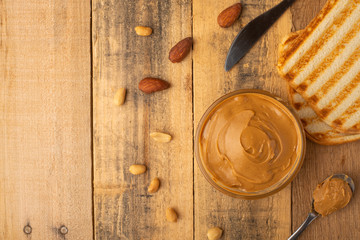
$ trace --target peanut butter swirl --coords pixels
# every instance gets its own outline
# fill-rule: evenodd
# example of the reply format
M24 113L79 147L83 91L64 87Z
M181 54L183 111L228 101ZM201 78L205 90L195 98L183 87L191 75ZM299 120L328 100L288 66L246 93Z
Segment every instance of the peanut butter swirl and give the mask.
M287 109L278 102L272 98L264 95L253 93L246 93L231 97L218 104L209 115L208 119L205 120L200 138L199 148L204 164L207 169L213 176L214 181L218 181L227 186L240 189L247 192L254 192L263 190L277 183L288 174L300 153L300 131L293 117L289 114Z
M338 178L334 178L330 177L323 182L318 185L313 194L314 204L315 211L322 215L322 216L326 216L340 209L345 207L350 201L352 196L352 192L350 187L347 182L343 180Z

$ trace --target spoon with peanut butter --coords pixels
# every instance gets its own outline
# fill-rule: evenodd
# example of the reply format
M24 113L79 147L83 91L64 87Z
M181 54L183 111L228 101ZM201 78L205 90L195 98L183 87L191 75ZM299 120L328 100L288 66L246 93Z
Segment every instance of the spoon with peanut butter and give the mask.
M317 186L313 193L313 198L311 210L303 224L287 239L290 240L298 239L297 238L313 220L315 220L319 215L326 216L340 209L345 207L350 201L355 190L355 186L353 180L348 176L344 174L335 174L325 179L325 180Z

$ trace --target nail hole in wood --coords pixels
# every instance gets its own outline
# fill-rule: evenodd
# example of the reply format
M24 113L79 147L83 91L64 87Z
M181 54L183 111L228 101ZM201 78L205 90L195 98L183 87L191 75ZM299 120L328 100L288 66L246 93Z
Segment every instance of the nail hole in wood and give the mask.
M68 228L65 226L61 226L59 230L59 232L63 235L64 235L68 233Z
M32 227L30 225L26 225L23 230L25 234L31 234L32 230Z

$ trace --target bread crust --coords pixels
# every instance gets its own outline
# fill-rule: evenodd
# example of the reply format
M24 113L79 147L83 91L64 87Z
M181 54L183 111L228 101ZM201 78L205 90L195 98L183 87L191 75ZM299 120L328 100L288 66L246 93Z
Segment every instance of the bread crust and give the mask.
M342 133L332 128L319 118L316 114L306 101L300 102L295 100L301 97L296 91L289 86L288 89L289 93L289 97L290 103L294 109L297 113L303 124L304 129L308 139L316 143L323 145L336 145L343 144L356 141L360 139L360 134L348 134ZM308 128L312 125L314 126L323 125L328 127L328 131L322 131L319 129ZM306 117L301 114L302 110L304 112L309 112L313 111L314 112L313 117Z

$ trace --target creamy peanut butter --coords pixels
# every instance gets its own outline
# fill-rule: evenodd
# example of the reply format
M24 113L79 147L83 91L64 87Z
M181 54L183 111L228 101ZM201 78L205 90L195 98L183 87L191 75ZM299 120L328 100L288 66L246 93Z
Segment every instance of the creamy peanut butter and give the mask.
M216 106L208 116L203 125L199 140L199 150L203 163L212 176L215 182L220 182L226 186L248 192L256 192L267 188L277 183L289 173L301 153L301 131L296 123L296 121L287 108L271 97L262 94L252 93L243 93L227 98Z
M315 211L324 216L328 215L346 206L350 201L352 196L352 192L350 187L348 183L341 179L337 178L332 178L330 177L323 182L318 185L313 194L314 203L314 207Z

